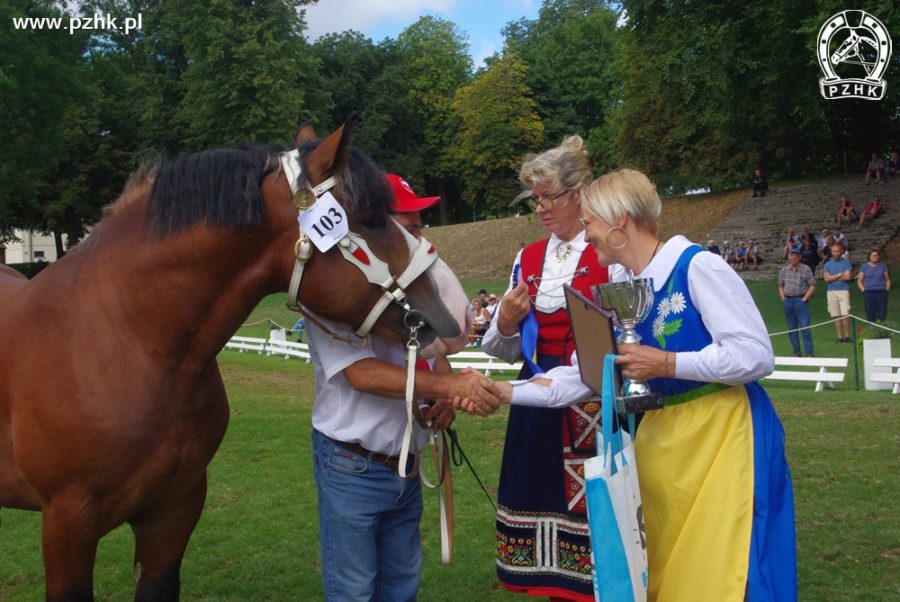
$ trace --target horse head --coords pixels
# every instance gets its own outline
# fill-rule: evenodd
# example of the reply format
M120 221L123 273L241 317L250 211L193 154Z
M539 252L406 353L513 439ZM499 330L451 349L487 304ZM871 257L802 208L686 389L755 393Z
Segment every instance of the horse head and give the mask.
M349 232L341 241L324 252L312 249L311 243L305 243L311 253L306 259L292 259L295 280L298 265L302 273L296 297L300 305L317 316L348 324L363 335L371 328L371 333L402 342L408 341L411 326L421 325L416 332L423 356L456 352L462 348L468 328L467 298L458 280L429 243L414 239L390 217L392 194L383 173L370 158L349 144L351 126L348 121L324 140L317 140L312 127L302 126L297 132L299 180L295 197L306 195L306 203L324 202L327 193L316 188L333 179L333 186L328 191L344 212L332 209L325 224L339 223L346 217ZM304 233L292 246L299 257ZM302 214L304 201L297 201ZM314 189L321 200L310 194ZM326 290L333 291L328 295L320 294Z

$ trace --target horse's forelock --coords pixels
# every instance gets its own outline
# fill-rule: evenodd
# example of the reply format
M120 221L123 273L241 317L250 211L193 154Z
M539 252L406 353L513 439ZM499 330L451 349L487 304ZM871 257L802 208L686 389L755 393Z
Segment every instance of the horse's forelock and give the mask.
M348 164L335 175L336 185L336 193L344 203L344 207L352 220L359 221L370 227L382 227L387 223L386 218L391 211L392 193L383 172L372 159L356 148L350 148ZM305 156L317 147L320 141L311 141L301 146L300 150L305 162Z

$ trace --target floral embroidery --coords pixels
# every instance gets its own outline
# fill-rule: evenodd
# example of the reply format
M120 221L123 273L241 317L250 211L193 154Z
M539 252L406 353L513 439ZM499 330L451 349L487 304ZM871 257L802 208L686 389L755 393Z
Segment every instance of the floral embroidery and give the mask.
M687 306L686 300L683 293L679 291L672 292L672 283L671 281L667 291L668 295L662 298L657 307L657 316L654 320L652 326L652 335L658 343L661 349L666 350L666 337L670 336L676 333L680 330L682 323L682 318L673 319L667 322L667 318L679 314L685 310Z

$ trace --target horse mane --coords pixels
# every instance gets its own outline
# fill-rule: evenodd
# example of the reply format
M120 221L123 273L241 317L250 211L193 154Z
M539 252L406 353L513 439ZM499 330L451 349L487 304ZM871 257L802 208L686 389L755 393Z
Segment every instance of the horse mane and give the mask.
M125 207L146 195L154 183L155 179L160 168L160 162L157 160L149 160L141 163L130 175L124 187L123 191L117 199L105 206L102 210L102 219L115 215Z
M336 175L336 191L344 203L344 207L351 219L358 221L370 228L385 227L387 215L393 213L392 206L393 196L383 171L371 158L352 146L349 150L348 164L346 168ZM299 149L305 165L305 156L317 147L321 140L314 140L302 144Z
M261 224L264 211L264 204L260 188L263 178L278 167L278 154L285 151L285 147L256 144L247 144L235 148L209 150L181 157L165 164L159 169L152 187L147 207L148 220L153 230L162 237L189 229L199 223L234 230Z

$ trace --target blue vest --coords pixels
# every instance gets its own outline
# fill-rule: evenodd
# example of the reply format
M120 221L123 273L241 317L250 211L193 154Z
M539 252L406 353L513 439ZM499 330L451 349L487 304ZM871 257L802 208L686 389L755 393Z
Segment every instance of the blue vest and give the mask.
M688 271L691 261L697 253L706 252L700 245L692 245L683 252L659 293L655 293L654 306L646 320L637 326L637 331L641 338L641 344L653 346L668 352L697 351L712 343L712 339L691 299L688 283ZM669 397L688 393L705 385L709 388L709 383L672 378L659 378L646 381L653 391Z

